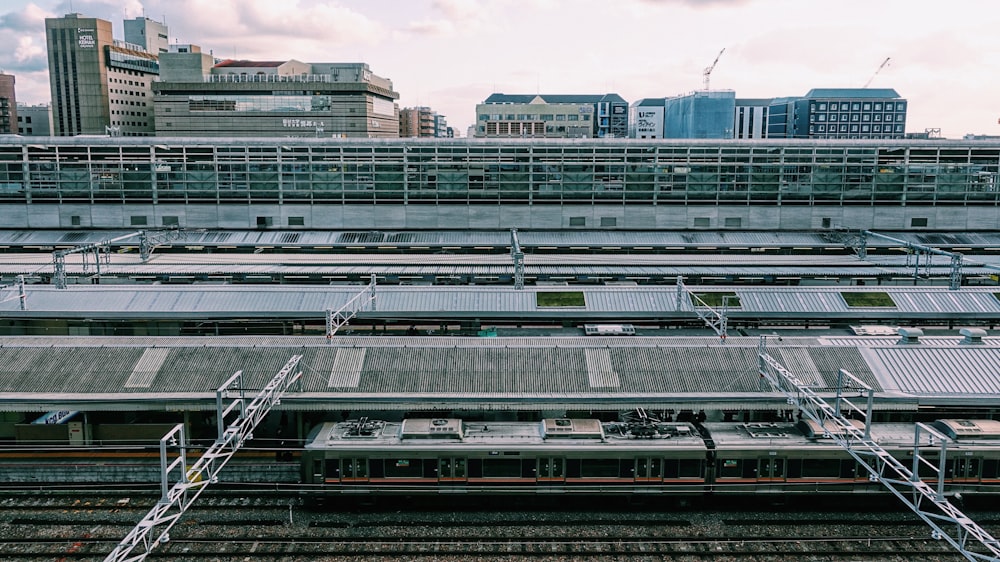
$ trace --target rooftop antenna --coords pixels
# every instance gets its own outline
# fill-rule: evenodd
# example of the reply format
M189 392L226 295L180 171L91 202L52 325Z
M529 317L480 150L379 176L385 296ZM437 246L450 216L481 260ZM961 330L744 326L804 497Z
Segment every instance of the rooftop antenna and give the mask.
M710 76L718 62L725 50L725 47L719 53L713 62L709 67L705 68L703 72L704 80L704 90L708 91L710 82Z
M887 66L890 61L890 57L886 57L885 59L869 79L864 85L863 88L867 88L874 79L880 72L883 68Z

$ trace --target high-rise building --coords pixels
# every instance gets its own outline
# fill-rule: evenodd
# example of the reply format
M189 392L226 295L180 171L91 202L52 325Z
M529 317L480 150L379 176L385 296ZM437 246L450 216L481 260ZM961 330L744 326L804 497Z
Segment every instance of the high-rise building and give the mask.
M422 107L405 108L400 110L400 137L445 137L447 128L445 117L428 107Z
M767 136L771 138L887 139L903 139L905 134L907 103L893 88L825 88L810 90L804 97L780 98L772 101L768 109L768 125Z
M587 95L510 95L495 92L477 106L476 137L608 138L626 138L628 134L628 103L617 94Z
M18 127L17 123L18 119L15 90L15 76L0 72L0 134L14 134L18 133Z
M74 13L60 18L45 19L54 135L69 136L84 134L135 136L148 136L154 132L151 84L158 73L157 55L148 53L140 46L113 39L111 22L95 18L86 18Z
M168 52L169 48L168 28L162 23L143 17L136 17L134 20L124 20L124 38L127 43L141 46L147 53L158 54Z
M18 105L17 110L17 133L23 136L52 136L51 114L51 105L44 105Z
M171 52L163 56L160 80L153 84L157 136L398 138L400 129L398 107L394 101L399 98L390 80L374 75L366 63L306 63L295 60L273 61L228 60L215 62L195 47L187 46L184 52L171 46Z

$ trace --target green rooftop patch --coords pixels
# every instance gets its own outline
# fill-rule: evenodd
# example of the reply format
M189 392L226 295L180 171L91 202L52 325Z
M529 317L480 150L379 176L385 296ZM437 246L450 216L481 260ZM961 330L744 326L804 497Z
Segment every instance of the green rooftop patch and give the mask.
M702 304L696 301L699 299L706 305L713 308L723 307L724 301L724 297L728 297L728 307L737 307L741 306L738 296L733 292L705 292L703 293L693 293L697 299L693 302L697 306Z
M886 292L842 292L841 295L849 307L896 307L896 304Z
M567 291L565 292L540 292L536 293L536 303L538 307L585 307L585 302L584 293L579 291Z

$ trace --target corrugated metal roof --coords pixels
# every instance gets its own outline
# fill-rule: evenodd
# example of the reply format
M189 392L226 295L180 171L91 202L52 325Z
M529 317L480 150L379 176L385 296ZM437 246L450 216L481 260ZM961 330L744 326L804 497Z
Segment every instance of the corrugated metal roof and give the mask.
M873 348L867 351L885 367L886 383L894 390L920 396L949 395L977 395L992 396L1000 407L1000 348L977 346L953 347L904 346Z
M506 247L510 245L510 232L503 230L373 231L259 231L182 231L182 237L169 243L174 246L295 247L328 246L332 248L357 247L373 248L396 245L400 247L425 246L430 248L483 246ZM829 247L843 248L844 244L833 232L679 231L577 231L519 230L518 239L522 247L598 247L613 246L627 248L639 246L656 248L671 247ZM71 247L102 242L135 232L131 230L5 230L0 232L0 245ZM1000 232L967 232L933 233L885 231L881 233L893 238L934 247L1000 247ZM868 248L896 248L899 243L873 238L868 241ZM115 247L138 247L138 237L115 243Z
M72 285L62 290L46 285L31 285L28 290L28 310L21 311L17 298L0 303L0 312L9 317L111 317L231 318L282 316L288 318L322 317L327 308L337 309L364 289L357 285L192 285L112 286ZM676 311L676 286L619 286L527 287L520 291L506 286L405 286L381 285L376 288L378 314L421 317L431 313L447 312L454 317L473 315L479 318L529 314L539 317L574 317L574 311L591 316L610 315L655 316ZM691 292L734 292L739 298L740 306L730 308L730 317L759 315L804 314L812 315L903 314L927 315L944 314L955 316L984 314L992 317L1000 314L1000 302L990 287L964 288L953 292L944 287L910 288L891 286L865 287L687 286ZM581 292L585 298L585 307L541 307L536 304L537 293L562 291ZM896 302L896 307L849 307L841 294L846 292L885 292Z
M738 404L734 409L775 402L775 393L757 373L758 337L731 338L722 344L717 338L681 337L452 338L382 337L337 338L328 346L319 338L20 338L6 338L0 350L0 409L17 409L29 404L66 405L122 401L160 408L214 400L214 390L236 371L244 371L244 388L260 388L295 354L302 354L303 392L287 399L302 408L328 397L327 408L344 408L345 404L398 405L402 402L447 407L555 407L556 403L608 408L613 404ZM996 402L1000 391L1000 345L962 346L959 338L937 338L937 345L896 345L884 337L878 346L866 337L831 339L786 337L780 345L772 341L767 350L798 377L820 388L835 387L838 369L847 370L876 389L879 408L909 407L915 404Z

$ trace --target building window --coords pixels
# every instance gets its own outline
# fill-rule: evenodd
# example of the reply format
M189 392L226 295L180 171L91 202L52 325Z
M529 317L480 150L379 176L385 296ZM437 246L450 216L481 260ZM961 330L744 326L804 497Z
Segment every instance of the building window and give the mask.
M915 217L911 219L911 227L927 227L928 223L928 219L924 217L919 218Z
M711 225L711 221L709 217L697 217L693 219L693 226L696 228L709 228Z
M289 216L288 219L288 226L304 226L304 217L300 216Z
M134 215L130 217L130 222L131 226L145 226L148 224L148 220L146 216L134 216Z
M831 218L827 217L823 217L821 223L821 227L824 228L830 228L831 226Z
M81 226L81 217L75 215L70 217L71 225L74 226Z
M569 217L569 227L586 227L586 217Z
M617 217L601 217L600 222L600 227L613 227L617 226Z
M256 219L257 228L266 228L272 226L273 222L273 218L269 216L257 216Z
M738 228L742 226L742 221L741 217L726 217L724 220L724 224L726 228Z
M163 226L179 226L179 220L178 216L162 216L161 221Z

